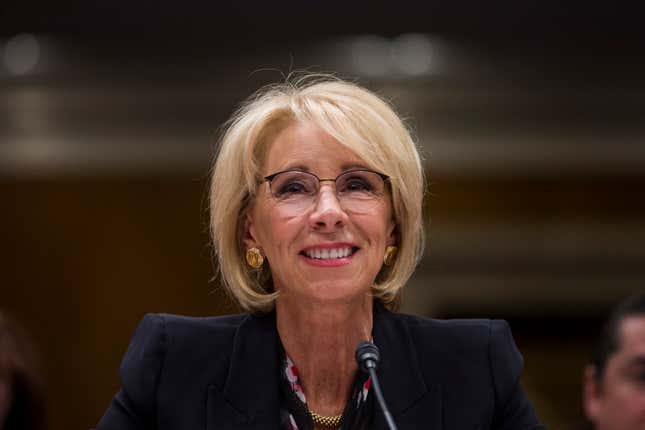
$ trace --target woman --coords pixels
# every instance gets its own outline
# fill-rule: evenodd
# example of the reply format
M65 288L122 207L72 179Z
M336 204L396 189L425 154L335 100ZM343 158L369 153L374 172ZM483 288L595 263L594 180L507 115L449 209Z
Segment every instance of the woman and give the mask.
M410 134L390 106L371 92L342 80L304 78L297 82L268 87L253 97L229 121L214 167L210 199L212 234L224 285L248 314L216 318L198 319L166 315L147 315L137 330L121 367L122 387L97 429L380 429L386 427L379 406L375 404L371 380L358 370L354 355L358 343L372 340L382 351L378 374L384 394L399 429L526 429L541 428L518 382L522 361L505 322L480 321L444 322L396 314L402 289L422 254L422 201L424 186L421 162Z

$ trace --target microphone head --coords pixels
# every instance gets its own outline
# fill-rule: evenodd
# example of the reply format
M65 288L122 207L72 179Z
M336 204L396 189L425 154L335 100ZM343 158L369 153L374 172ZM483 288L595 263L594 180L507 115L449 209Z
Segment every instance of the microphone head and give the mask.
M376 368L380 359L380 352L377 346L373 342L364 341L359 344L356 350L355 357L358 364L362 371L368 372L370 368Z

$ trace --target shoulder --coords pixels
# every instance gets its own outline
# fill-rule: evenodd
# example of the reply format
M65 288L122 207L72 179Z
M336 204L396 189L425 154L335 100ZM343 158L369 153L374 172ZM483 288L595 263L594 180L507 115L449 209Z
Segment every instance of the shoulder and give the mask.
M219 387L224 386L232 360L231 355L239 330L248 319L255 318L247 314L218 317L198 318L167 314L146 314L139 324L133 335L120 367L121 389L97 428L141 428L140 423L153 429L156 417L161 413L178 414L175 419L186 410L205 407L198 399L202 399L211 385ZM185 428L196 428L192 425L179 426Z
M530 418L534 414L519 385L523 366L523 358L515 343L508 323L503 320L479 319L464 319L442 320L400 314L395 316L407 327L424 372L432 380L448 383L465 378L469 383L468 388L474 392L485 393L495 401L497 413L507 413L509 405L516 403Z
M467 375L471 381L478 381L486 386L490 386L497 395L503 395L508 389L519 381L523 366L523 359L513 339L509 325L503 320L479 319L461 319L441 320L394 313L393 317L399 320L408 333L424 372L434 378L443 379L451 378L455 375ZM436 375L436 369L442 369L441 373Z
M177 330L182 330L186 329L191 330L222 330L224 331L237 328L245 319L249 317L249 314L240 314L209 317L195 317L163 313L148 313L143 318L139 327L147 327L160 326L168 329Z
M508 323L503 320L479 319L435 319L404 314L394 314L394 318L398 319L406 327L417 346L427 346L440 344L444 348L448 348L455 352L474 353L478 352L485 353L492 347L496 347L498 343L512 342L512 337Z
M212 356L215 351L215 356L225 358L231 350L237 332L247 319L254 318L251 314L241 314L211 317L194 317L171 314L155 313L157 314L146 314L136 329L132 339L131 345L155 343L158 347L163 348L165 354L175 354L183 356L185 360L198 359L203 355Z
M135 331L135 336L140 335L147 337L152 336L164 336L167 343L172 342L173 345L184 343L189 343L202 340L206 337L212 342L218 343L225 342L229 342L239 327L250 315L246 314L231 315L214 317L193 317L171 314L159 314L146 314Z
M485 404L481 399L488 399L490 406L489 412L481 412L489 416L493 423L505 428L527 428L539 422L520 385L520 378L523 366L523 359L513 339L509 325L504 320L470 319L440 320L400 314L392 314L393 319L399 321L408 333L422 372L427 383L438 383L445 387L452 387L450 391L444 391L447 400L459 406L454 410L462 410L466 405Z
M157 374L164 368L168 368L168 363L172 366L206 364L207 362L218 367L227 368L230 352L237 330L250 315L244 314L216 317L191 317L169 314L146 314L134 332L129 346L121 365L121 376L125 379L138 378L141 368L155 369Z
M238 329L250 315L244 314L230 316L198 318L167 314L146 314L136 329L121 364L120 373L123 389L131 399L144 401L151 398L163 379L172 386L180 386L183 381L190 380L193 373L201 375L204 379L214 383L223 383L229 366L232 347Z

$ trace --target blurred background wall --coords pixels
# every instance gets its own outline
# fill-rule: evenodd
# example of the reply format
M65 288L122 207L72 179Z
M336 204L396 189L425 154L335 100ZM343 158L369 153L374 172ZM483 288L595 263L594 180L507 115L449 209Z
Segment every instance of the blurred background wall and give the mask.
M279 81L292 70L331 71L369 87L392 101L411 125L423 151L430 187L426 198L428 242L425 258L405 292L404 311L438 317L499 317L508 319L527 363L523 382L545 422L553 429L576 429L581 425L580 374L603 316L614 303L645 286L645 64L637 15L618 4L567 6L554 2L502 2L493 8L486 2L428 2L423 8L402 2L288 2L277 9L270 2L217 2L189 5L171 1L1 3L0 8L0 233L0 307L24 325L36 341L46 382L50 422L53 430L86 429L96 424L118 387L118 366L136 324L147 311L210 315L236 311L214 281L208 241L206 200L209 168L218 130L239 102L264 83Z

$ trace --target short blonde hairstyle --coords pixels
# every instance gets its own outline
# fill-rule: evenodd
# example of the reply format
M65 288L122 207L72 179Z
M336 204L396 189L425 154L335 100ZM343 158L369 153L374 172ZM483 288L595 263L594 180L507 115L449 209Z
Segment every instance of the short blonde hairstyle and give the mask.
M392 310L398 310L401 289L413 272L423 252L423 228L422 205L424 190L424 178L421 160L414 141L405 125L389 104L373 93L357 85L331 76L309 75L287 82L264 87L246 101L225 125L213 168L210 192L210 227L220 275L226 288L245 310L253 312L264 312L272 310L278 294L274 289L268 264L256 271L245 264L245 249L242 238L245 215L263 179L261 170L267 145L275 134L293 122L312 122L360 157L370 168L388 175L396 230L398 251L396 262L390 267L384 266L376 278L372 290L374 296Z

